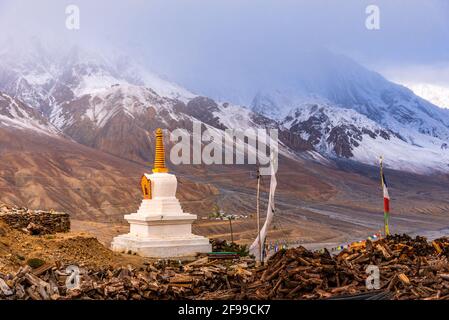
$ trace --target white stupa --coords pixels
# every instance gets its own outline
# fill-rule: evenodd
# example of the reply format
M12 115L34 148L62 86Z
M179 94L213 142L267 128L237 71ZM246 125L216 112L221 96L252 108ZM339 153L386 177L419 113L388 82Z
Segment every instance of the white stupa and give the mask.
M212 249L208 239L204 237L192 234L192 222L197 219L196 215L183 212L178 199L176 198L177 180L175 174L169 174L165 164L162 130L158 129L156 133L156 148L153 174L144 174L141 181L141 185L144 198L137 212L123 216L130 223L130 232L114 238L111 245L114 251L135 253L144 257L167 258L192 257L199 253L209 253Z

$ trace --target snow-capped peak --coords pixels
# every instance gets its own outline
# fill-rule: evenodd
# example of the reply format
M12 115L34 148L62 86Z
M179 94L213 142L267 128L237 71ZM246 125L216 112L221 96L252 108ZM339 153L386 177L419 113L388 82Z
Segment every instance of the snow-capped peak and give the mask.
M56 105L89 94L96 94L107 91L113 85L135 85L149 88L162 97L174 98L186 102L194 97L194 94L174 83L163 79L153 72L123 55L112 56L105 56L100 53L90 51L77 47L53 52L36 42L31 50L18 50L12 43L7 51L2 53L0 61L0 89L22 100L31 106L49 114Z
M447 143L443 140L414 131L401 128L401 132L395 132L379 124L354 110L341 108L328 104L304 104L293 110L281 123L290 133L321 154L333 157L346 158L375 166L380 155L388 158L389 167L401 170L422 173L429 173L435 171L447 172L449 168L449 152Z

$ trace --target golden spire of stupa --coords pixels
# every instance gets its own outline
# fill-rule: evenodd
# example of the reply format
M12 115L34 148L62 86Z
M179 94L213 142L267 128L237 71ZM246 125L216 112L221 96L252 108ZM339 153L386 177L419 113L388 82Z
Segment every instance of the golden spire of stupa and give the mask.
M163 141L163 134L162 129L158 128L156 131L156 139L155 158L153 172L154 173L166 173L168 172L168 168L166 168L165 163L165 153Z

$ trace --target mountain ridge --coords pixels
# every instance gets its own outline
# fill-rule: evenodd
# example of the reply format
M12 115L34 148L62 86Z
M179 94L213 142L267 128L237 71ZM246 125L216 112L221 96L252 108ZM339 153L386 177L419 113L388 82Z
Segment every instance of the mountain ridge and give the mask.
M44 49L40 48L30 61L18 59L15 66L0 65L0 88L25 105L37 109L50 124L62 133L81 144L136 161L144 161L151 146L151 133L157 126L172 130L178 128L192 128L193 121L201 121L214 129L271 128L279 130L281 152L306 158L312 152L318 152L322 157L350 159L375 166L378 158L382 154L388 158L393 168L427 174L436 171L449 172L449 153L446 143L449 139L449 110L442 110L414 94L407 88L390 82L377 73L368 70L346 57L326 52L317 55L326 61L321 65L312 57L308 57L303 61L304 71L288 81L287 87L258 93L249 108L200 96L146 71L126 59L109 59L77 49L70 50L61 69L61 59L53 63ZM413 159L406 154L415 154Z

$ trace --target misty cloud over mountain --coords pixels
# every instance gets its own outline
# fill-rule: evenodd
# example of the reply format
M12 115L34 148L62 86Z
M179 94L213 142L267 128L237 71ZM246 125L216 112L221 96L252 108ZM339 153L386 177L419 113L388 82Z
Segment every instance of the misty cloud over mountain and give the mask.
M326 1L212 1L183 1L179 0L110 2L104 1L54 1L48 0L38 2L0 0L0 26L3 31L0 40L11 39L26 43L30 36L37 36L58 48L75 44L104 53L118 50L132 57L164 77L201 94L238 103L249 104L258 90L263 90L267 87L289 86L298 72L308 64L302 62L303 53L319 48L341 53L374 70L388 73L389 78L405 77L420 80L417 71L403 72L418 66L429 68L435 65L448 65L449 39L449 4L443 0L421 1L375 1L380 10L380 30L370 31L365 28L366 8L373 1L355 0L330 3ZM80 7L81 29L76 32L65 29L65 7L72 2ZM435 81L449 84L449 75L446 71L431 78Z

